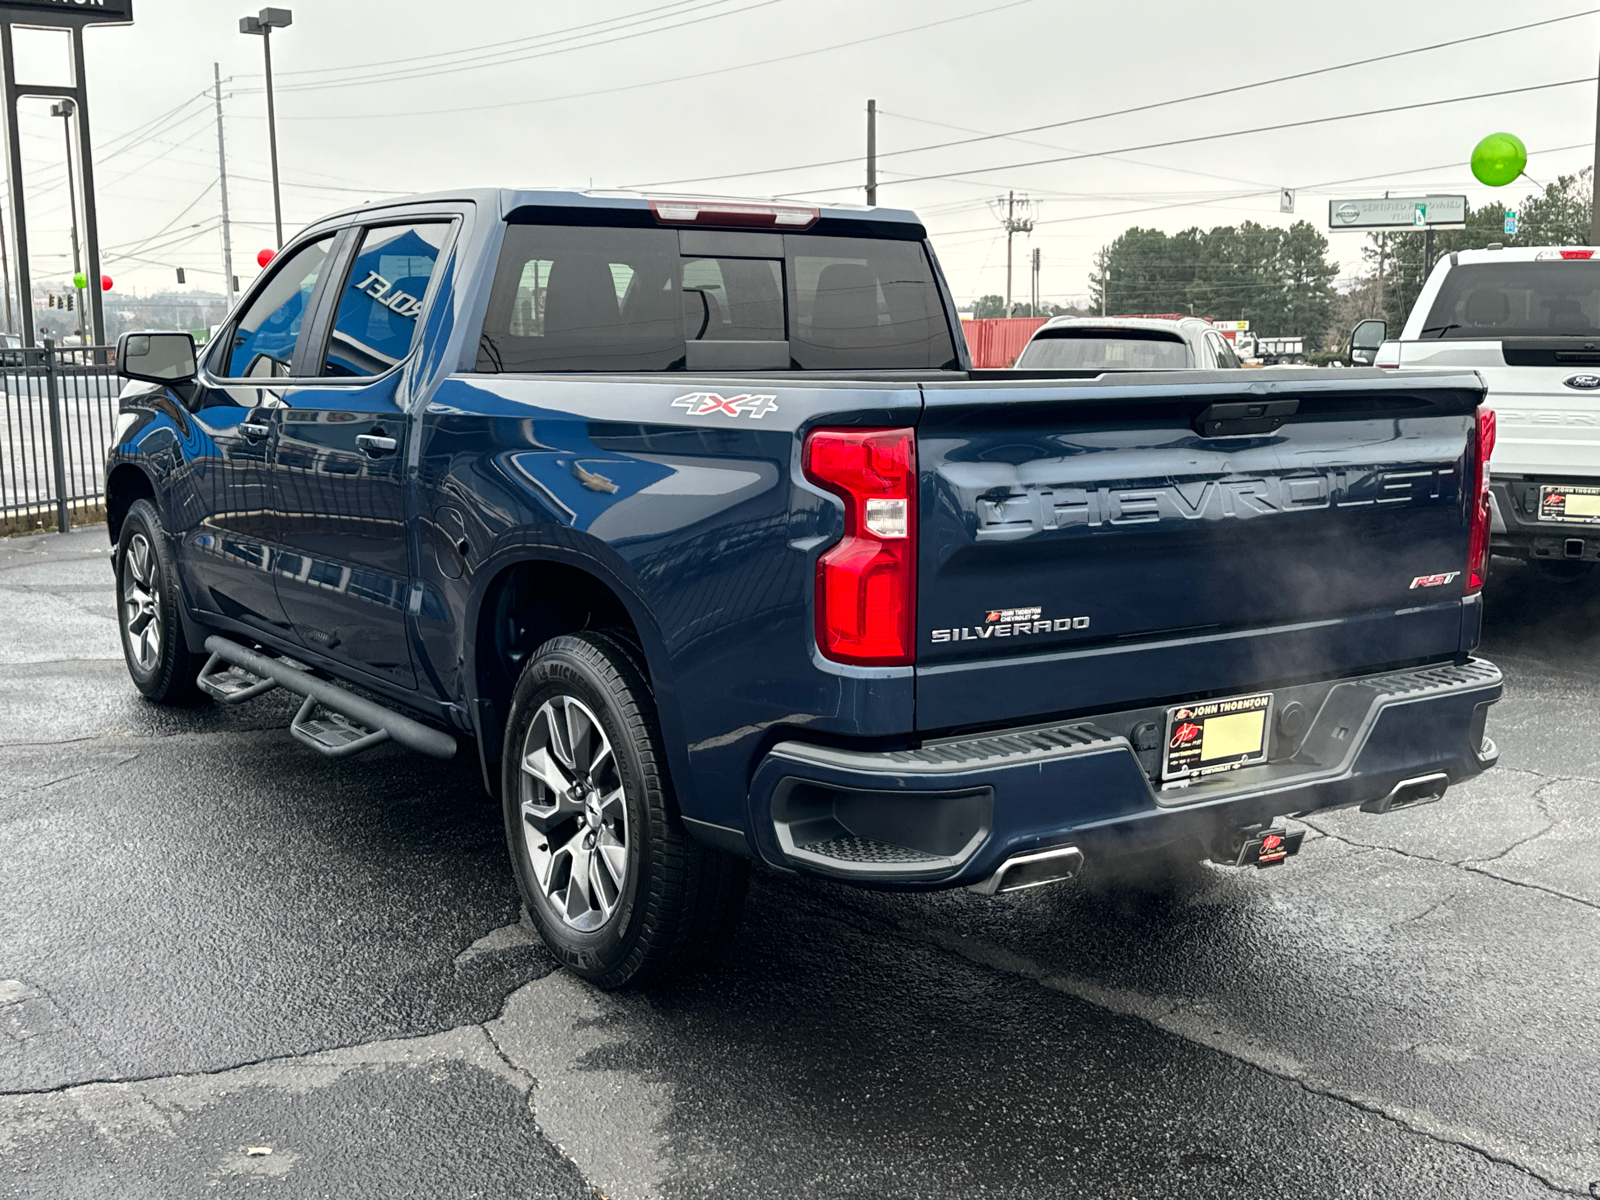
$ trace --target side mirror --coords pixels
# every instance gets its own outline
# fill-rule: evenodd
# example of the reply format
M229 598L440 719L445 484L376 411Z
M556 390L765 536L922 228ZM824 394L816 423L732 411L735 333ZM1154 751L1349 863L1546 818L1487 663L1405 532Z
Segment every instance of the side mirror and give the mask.
M131 379L162 384L182 383L193 380L197 374L196 352L192 336L185 332L124 333L119 339L116 356L116 367L119 374Z
M1387 322L1383 319L1366 319L1357 324L1351 334L1351 345L1353 349L1376 351L1387 338Z

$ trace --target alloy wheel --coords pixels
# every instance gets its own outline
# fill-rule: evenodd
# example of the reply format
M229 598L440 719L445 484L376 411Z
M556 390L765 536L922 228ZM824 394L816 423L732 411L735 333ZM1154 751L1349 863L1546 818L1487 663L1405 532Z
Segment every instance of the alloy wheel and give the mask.
M129 541L122 568L122 596L121 615L129 651L140 669L147 672L154 671L159 663L162 647L162 613L158 569L152 545L144 533L136 533Z
M614 751L594 712L572 695L557 695L546 701L535 714L524 739L520 763L522 832L536 882L550 908L567 926L585 932L594 932L609 922L625 892L630 868L629 822L624 791Z

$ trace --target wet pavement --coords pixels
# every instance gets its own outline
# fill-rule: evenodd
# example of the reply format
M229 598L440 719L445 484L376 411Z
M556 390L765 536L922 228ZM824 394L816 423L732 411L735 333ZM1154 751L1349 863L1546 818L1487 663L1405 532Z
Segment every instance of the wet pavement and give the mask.
M1485 652L1507 671L1506 697L1489 720L1502 765L1434 805L1381 818L1351 811L1314 818L1301 857L1283 868L1249 874L1196 865L1156 884L1078 884L992 900L963 893L895 897L758 873L734 948L712 968L664 988L605 996L556 969L522 924L497 815L470 761L443 764L387 746L345 763L317 759L287 735L291 700L270 695L240 708L157 709L137 697L120 662L104 528L0 543L0 1197L374 1196L589 1197L799 1196L846 1197L1488 1196L1600 1195L1600 855L1592 831L1600 787L1600 584L1551 583L1502 561L1491 588Z

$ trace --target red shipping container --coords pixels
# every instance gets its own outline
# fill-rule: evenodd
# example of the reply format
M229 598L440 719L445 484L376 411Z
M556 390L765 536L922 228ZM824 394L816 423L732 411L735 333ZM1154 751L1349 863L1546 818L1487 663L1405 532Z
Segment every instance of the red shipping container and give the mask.
M975 320L962 320L962 326L974 368L1008 368L1012 366L1034 332L1045 323L1045 318L992 318Z

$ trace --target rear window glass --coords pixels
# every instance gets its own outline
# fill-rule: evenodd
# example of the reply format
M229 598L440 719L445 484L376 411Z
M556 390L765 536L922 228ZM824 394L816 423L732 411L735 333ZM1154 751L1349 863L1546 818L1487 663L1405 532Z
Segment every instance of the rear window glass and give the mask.
M792 369L920 369L953 367L957 359L929 260L921 242L797 234L725 234L699 230L513 224L508 226L480 342L477 369L484 372L684 370L688 342L765 342Z
M1180 336L1160 331L1072 329L1042 331L1026 348L1016 364L1018 368L1125 370L1187 368L1193 365L1189 348Z
M1499 339L1509 337L1600 336L1600 261L1569 261L1484 263L1456 266L1447 273L1420 335L1424 338L1473 339Z

